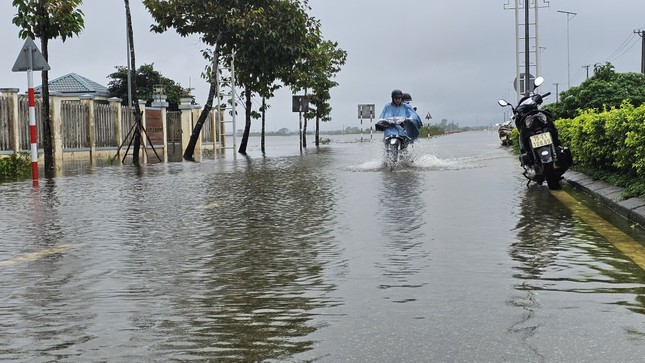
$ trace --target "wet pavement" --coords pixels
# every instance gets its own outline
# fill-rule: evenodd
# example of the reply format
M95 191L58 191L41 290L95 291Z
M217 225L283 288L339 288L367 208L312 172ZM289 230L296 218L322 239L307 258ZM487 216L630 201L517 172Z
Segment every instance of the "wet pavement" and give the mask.
M268 138L266 156L260 155L257 141L250 144L249 157L225 155L198 163L154 164L141 169L123 166L77 169L32 189L30 181L0 184L0 361L59 362L209 361L226 362L639 362L645 354L645 270L613 244L613 236L597 232L599 228L543 186L527 186L514 156L499 144L496 133L470 132L416 142L408 160L392 171L384 167L381 142L361 142L351 135L332 137L332 144L300 154L296 138ZM645 232L601 206L595 211L636 244L645 243ZM565 182L563 192L578 204L594 209L598 202Z

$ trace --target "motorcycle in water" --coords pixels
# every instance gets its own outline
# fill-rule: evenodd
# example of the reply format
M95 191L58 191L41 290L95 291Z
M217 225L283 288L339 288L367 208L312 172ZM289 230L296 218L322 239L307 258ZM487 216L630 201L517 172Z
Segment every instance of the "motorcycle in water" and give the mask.
M519 161L524 170L523 175L528 179L527 186L532 181L541 185L545 180L550 190L560 189L560 181L563 175L572 164L572 156L570 150L566 147L561 145L558 136L557 130L550 113L539 109L544 99L550 92L541 95L534 92L536 88L544 82L543 77L537 77L534 82L533 91L528 95L520 99L516 107L504 100L499 100L498 104L503 107L511 106L513 114L513 119L519 132L519 143L521 155Z
M413 142L413 140L418 134L418 130L413 124L412 120L401 117L391 117L393 118L380 119L375 126L376 130L384 132L384 140L386 156L386 164L391 167L393 167L404 157L408 150L409 145ZM416 130L416 135L414 133Z
M498 129L498 135L500 139L502 147L503 146L510 146L512 143L511 137L511 133L513 129L513 124L511 119L500 124L499 128Z

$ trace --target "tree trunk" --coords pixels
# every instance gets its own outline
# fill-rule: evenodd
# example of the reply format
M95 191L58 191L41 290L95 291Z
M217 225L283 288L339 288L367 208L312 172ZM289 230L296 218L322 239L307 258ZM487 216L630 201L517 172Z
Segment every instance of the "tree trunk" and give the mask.
M251 95L248 87L245 85L245 126L242 138L238 151L240 154L247 155L246 151L250 132L251 122L251 114L252 106Z
M262 116L261 137L261 151L264 156L265 153L265 126L266 106L266 99L264 96L262 99Z
M52 178L56 169L55 162L53 155L53 134L51 124L49 97L48 76L48 71L44 69L41 73L42 89L41 87L42 106L41 123L43 130L43 138L42 143L44 154L44 169L46 178ZM37 11L41 19L42 28L40 34L41 49L44 59L48 62L48 42L50 35L49 15L46 10L45 5L45 0L39 0Z
M53 140L53 136L51 120L49 91L48 82L48 71L44 70L41 72L42 86L41 90L42 102L42 119L43 135L44 166L45 176L47 178L53 178L56 168L54 156ZM46 35L41 38L41 49L43 49L42 53L46 61L48 61L48 40Z
M305 113L304 123L303 127L302 138L302 144L305 149L307 146L306 136L307 128L307 122L308 120Z
M133 164L139 167L140 163L139 158L141 142L142 120L142 116L139 105L137 93L135 50L133 35L132 23L129 0L124 0L126 11L126 15L128 38L129 43L130 65L132 70L135 71L135 76L131 77L132 99L134 105L129 105L134 107L135 127L133 135L134 146L133 149Z
M194 161L194 153L195 147L203 126L212 108L213 100L217 91L217 80L218 82L217 66L219 62L220 50L220 41L222 34L220 31L217 38L213 56L210 85L207 100L192 131L191 137L183 155L184 160Z
M302 147L306 148L307 146L306 138L307 124L307 120L308 120L307 116L309 109L309 103L307 100L307 107L305 112L304 113L304 124L303 126L301 138L302 138L301 143ZM305 89L304 96L305 94L305 99L307 96L307 89Z
M316 120L315 137L315 146L318 147L319 147L320 131L320 116L317 112L316 116Z

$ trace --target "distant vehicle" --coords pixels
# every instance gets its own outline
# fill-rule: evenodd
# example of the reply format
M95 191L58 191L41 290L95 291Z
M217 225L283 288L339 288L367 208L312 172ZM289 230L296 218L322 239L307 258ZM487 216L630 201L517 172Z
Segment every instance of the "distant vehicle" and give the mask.
M511 135L513 128L514 130L513 120L511 119L500 124L498 130L498 135L503 146L509 146L512 144Z

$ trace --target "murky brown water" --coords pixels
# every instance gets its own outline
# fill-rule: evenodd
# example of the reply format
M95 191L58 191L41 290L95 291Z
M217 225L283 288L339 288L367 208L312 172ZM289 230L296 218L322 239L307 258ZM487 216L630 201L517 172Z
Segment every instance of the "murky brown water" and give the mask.
M79 168L33 189L30 181L0 184L0 361L68 361L327 361L394 362L411 361L637 361L645 355L645 273L542 187L525 188L513 155L499 146L495 134L472 132L417 142L411 156L413 161L393 171L383 169L380 143L355 142L357 136L333 136L334 143L300 154L296 138L268 138L266 158L260 155L257 141L251 143L250 158L229 155L196 163L151 164L140 171L130 167ZM643 244L643 234L617 218L613 221Z

